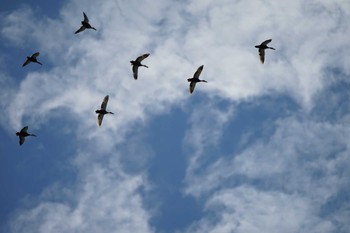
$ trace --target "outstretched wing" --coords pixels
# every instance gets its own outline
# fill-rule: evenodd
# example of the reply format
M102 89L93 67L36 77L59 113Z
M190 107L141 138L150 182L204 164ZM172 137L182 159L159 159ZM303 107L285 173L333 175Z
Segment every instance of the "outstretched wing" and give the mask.
M104 110L106 110L107 104L109 99L109 95L108 95L106 96L105 96L101 105L101 109Z
M84 21L85 23L89 23L89 20L85 13L83 11Z
M105 114L98 114L97 118L97 122L98 126L101 126L104 115Z
M196 82L190 82L189 91L191 94L192 94L195 88L196 84Z
M83 26L82 26L74 33L76 34L85 30L86 28Z
M138 66L134 65L133 65L132 69L133 73L133 76L136 81L138 78Z
M34 58L38 57L40 54L41 53L37 52L35 53L30 57Z
M140 62L146 58L151 54L147 53L145 54L144 54L140 56L136 59L136 62Z
M265 50L261 48L259 48L259 55L261 63L263 64L265 59Z
M265 41L260 44L262 45L266 45L272 41L272 39L267 39L269 40L265 40Z
M20 133L22 134L23 133L27 133L28 127L29 126L25 126L25 127L21 129Z
M193 77L193 78L197 78L195 79L199 78L200 75L203 69L204 65L203 65L199 67L195 73Z
M22 145L24 143L25 139L25 137L23 136L19 136L19 144Z
M27 65L31 62L28 58L22 66L23 67Z

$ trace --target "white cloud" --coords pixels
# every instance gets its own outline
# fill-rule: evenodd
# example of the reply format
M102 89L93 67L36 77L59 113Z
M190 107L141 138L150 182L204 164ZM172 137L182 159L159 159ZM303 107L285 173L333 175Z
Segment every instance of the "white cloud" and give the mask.
M12 43L14 43L19 46L24 46L27 41L28 37L27 36L31 31L35 31L35 24L30 20L33 16L33 13L31 9L27 6L22 6L20 9L9 14L4 18L1 32L2 36L9 39Z
M125 103L126 106L135 105L137 114L139 108L161 108L166 103L179 103L187 94L184 90L187 85L186 80L200 64L205 64L204 75L212 85L207 85L206 90L209 95L218 95L235 100L240 100L273 92L289 93L307 109L311 109L313 104L312 97L328 83L323 72L328 66L343 68L342 64L329 62L333 57L334 52L339 50L346 51L345 41L342 36L344 31L350 31L346 24L338 24L338 18L345 14L345 8L337 2L330 6L321 3L310 5L299 2L289 3L290 13L286 15L283 10L285 3L273 3L262 5L258 2L252 3L222 1L218 2L200 2L194 1L188 6L184 3L144 2L135 7L135 3L106 2L86 10L92 24L101 29L96 32L87 30L83 34L73 35L69 29L78 27L82 17L77 8L79 0L67 5L61 12L62 19L44 19L35 29L31 36L42 49L42 53L49 57L56 68L49 72L45 80L54 92L55 85L49 81L51 75L57 76L64 80L71 80L64 87L86 84L85 91L92 93L98 91L102 95L106 92L120 96L118 104ZM151 56L144 62L152 68L140 70L140 80L134 82L131 77L128 61L145 52L151 52ZM266 52L267 60L265 66L259 63L256 49L252 46L271 36L275 40L271 42L278 50ZM16 31L21 24L18 20L29 18L39 18L28 10L21 9L14 13L23 17L8 16L3 30ZM12 41L25 36L17 33L9 33L4 36ZM163 105L153 104L152 96L156 96ZM269 13L256 15L257 8ZM162 13L165 8L171 15L167 18ZM251 16L255 17L255 27L247 22L252 20ZM333 8L342 13L334 17ZM140 10L147 5L148 11ZM191 23L186 22L183 18L189 19ZM344 52L341 58L347 59ZM144 96L150 100L145 103ZM264 22L264 28L258 22ZM322 10L326 6L329 11Z
M260 191L248 186L242 186L234 189L228 189L217 193L208 200L207 207L207 211L213 211L214 215L210 214L208 218L202 220L191 227L189 232L204 232L216 233L225 232L235 232L239 233L244 232L248 233L263 232L326 232L333 232L335 229L330 221L323 221L319 218L313 216L317 209L314 209L307 200L297 194L287 195L278 192L270 191Z
M191 148L186 178L186 193L199 197L207 197L207 210L218 215L216 220L205 218L191 227L196 231L227 232L254 232L261 228L272 231L292 232L305 230L331 232L336 226L318 215L318 208L349 181L339 178L338 167L348 163L345 153L337 153L346 145L347 130L336 124L320 123L292 117L278 120L276 132L268 140L255 143L240 154L228 158L218 158L214 164L208 166L207 148L218 146L225 127L235 115L235 104L225 109L216 106L221 98L232 103L248 102L267 95L287 95L300 104L302 114L312 111L317 102L316 96L336 80L328 78L327 69L338 69L349 76L349 26L345 23L349 17L349 4L345 1L314 1L310 4L303 1L284 2L268 1L179 1L174 2L158 1L77 1L64 4L57 19L42 18L30 9L24 7L6 16L2 24L2 37L14 45L31 50L40 50L44 65L33 72L30 66L25 68L28 73L18 87L1 88L1 96L11 96L12 102L1 102L7 131L16 130L28 122L33 128L49 127L51 119L58 116L76 129L77 146L72 165L80 178L70 199L75 203L54 202L44 199L31 209L19 211L13 220L13 232L43 231L47 232L90 231L149 232L153 230L149 225L150 213L142 206L142 197L138 189L147 185L147 170L140 169L136 174L126 175L123 167L118 165L125 154L132 153L132 162L139 150L120 151L117 146L128 142L127 135L145 126L150 118L166 112L175 106L190 107L189 129L184 140ZM105 118L102 127L97 130L94 113L106 93L110 95L109 109L117 114ZM194 94L189 96L187 78L192 76L197 67L203 64L205 68L201 76L209 82L197 87ZM143 62L151 68L140 68L138 81L133 80L129 61L146 52L152 55ZM261 65L254 45L271 37L276 51L267 51L265 64ZM77 35L73 34L82 19L82 11L86 12L97 31L87 30ZM225 187L227 180L240 175L249 181L247 186ZM277 186L277 190L259 190L253 182L260 179L268 180L268 185ZM344 225L344 211L335 214L337 221ZM208 96L196 107L196 101L204 94ZM148 149L147 156L152 156L152 149ZM302 157L307 151L311 157ZM286 224L282 224L285 219L291 220ZM141 142L136 139L131 145ZM238 195L238 199L230 203Z
M98 165L93 165L89 171L83 177L79 187L75 190L71 190L74 199L69 202L63 201L58 201L43 200L35 207L29 210L19 212L15 222L12 225L12 232L107 232L117 232L151 232L151 228L148 223L150 216L143 208L142 198L137 191L147 185L142 177L138 176L131 177L125 174L119 174ZM59 190L53 190L56 192L62 192Z
M201 168L199 173L189 173L186 193L199 197L209 197L215 199L223 193L227 193L232 198L222 198L218 207L208 209L215 214L220 216L220 220L214 222L211 232L228 232L234 229L238 232L274 231L285 232L306 231L317 232L323 227L321 232L341 232L348 227L348 222L343 219L350 214L343 209L333 210L332 215L321 213L320 209L325 208L325 213L330 211L332 199L345 192L349 192L348 187L350 181L347 167L350 163L348 156L349 152L349 145L347 139L350 135L350 131L343 127L343 123L335 124L324 122L316 122L311 119L302 119L298 116L278 120L275 131L269 139L261 138L240 153L216 159L205 169ZM287 203L294 204L299 201L312 210L299 209L293 206L288 206L286 210L277 210L275 214L269 212L270 203L264 199L260 200L259 197L272 194L285 197L284 204L278 202L278 198L274 197L276 208L284 208ZM233 203L247 202L252 211L259 211L259 208L263 209L262 218L254 219L256 214L251 214L246 206L240 207ZM211 218L207 217L195 228L201 228L202 224L207 225ZM281 226L275 225L281 223L283 219L289 219L291 226L283 222ZM249 192L241 191L238 195L236 190L246 190L245 184L249 185ZM247 194L247 200L242 201L238 198ZM301 217L301 219L292 219L288 214ZM341 198L338 200L346 205L347 201ZM249 196L250 192L258 193L257 196ZM230 211L225 210L233 205L234 210ZM220 226L227 226L230 230L221 229ZM243 217L237 208L244 212ZM213 202L208 200L208 204ZM243 224L248 221L247 225Z

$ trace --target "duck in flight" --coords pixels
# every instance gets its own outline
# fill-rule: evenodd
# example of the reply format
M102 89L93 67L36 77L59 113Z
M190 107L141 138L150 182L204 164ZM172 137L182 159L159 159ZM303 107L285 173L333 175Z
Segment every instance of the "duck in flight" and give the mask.
M106 111L107 104L109 99L109 95L108 95L106 96L105 96L101 105L101 108L95 111L96 113L97 114L98 114L97 118L97 122L98 126L101 126L103 118L105 114L113 114L115 113Z
M35 53L30 56L31 57L27 56L27 60L25 62L22 66L23 67L27 65L31 62L37 63L41 65L43 64L41 63L37 60L37 57L41 54L38 52Z
M259 45L254 46L259 49L259 55L261 63L263 64L265 59L265 49L270 49L275 50L275 48L269 47L266 45L269 44L272 40L273 39L270 39L266 40Z
M199 79L199 77L203 69L204 65L201 65L194 74L192 78L187 79L190 84L189 88L189 92L192 94L195 88L197 82L206 82L208 81Z
M85 20L81 21L82 26L74 33L76 34L85 30L86 29L91 29L96 30L95 28L90 25L89 20L85 13L83 12L84 19Z
M138 57L137 58L135 61L130 61L130 62L132 66L133 76L136 81L138 78L138 68L141 66L148 68L148 66L141 64L141 60L142 61L150 55L151 54L147 53L145 54L144 54Z
M25 139L25 137L30 136L35 136L36 138L36 135L32 134L30 134L27 132L28 128L28 126L25 126L25 127L20 130L22 131L16 132L16 134L19 138L19 144L22 145L24 143Z

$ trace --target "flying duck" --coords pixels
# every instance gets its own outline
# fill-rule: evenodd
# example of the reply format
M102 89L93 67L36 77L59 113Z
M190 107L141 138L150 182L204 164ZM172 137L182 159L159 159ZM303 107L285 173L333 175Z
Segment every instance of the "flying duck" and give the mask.
M25 62L22 66L23 67L27 65L31 62L37 63L41 65L43 64L41 63L37 60L37 57L41 54L38 52L35 53L30 56L31 57L27 56L27 60Z
M16 132L16 135L19 136L19 144L22 145L24 143L25 139L25 137L30 136L37 136L33 134L30 134L27 132L28 128L28 126L24 126L26 127L22 128L20 132Z
M132 66L133 76L136 81L138 78L138 67L143 66L147 68L148 68L148 66L141 64L141 61L148 57L151 54L147 53L145 54L144 54L138 57L137 58L135 61L130 61L130 62Z
M254 46L259 49L259 54L261 63L263 64L265 59L265 49L270 49L275 50L275 48L269 47L266 45L269 44L272 40L273 39L270 39L266 40L259 45Z
M85 20L81 21L82 26L74 33L76 34L85 30L86 29L90 29L97 30L89 24L89 20L85 13L83 12L84 19Z
M208 82L205 80L200 80L199 77L203 69L204 65L201 65L194 74L192 78L187 79L190 84L189 88L189 92L192 94L195 88L197 82Z
M115 113L106 111L107 104L109 99L109 95L108 95L106 96L105 96L101 105L101 108L95 111L96 113L97 114L98 114L97 118L97 122L98 126L101 126L103 118L105 114L113 114Z

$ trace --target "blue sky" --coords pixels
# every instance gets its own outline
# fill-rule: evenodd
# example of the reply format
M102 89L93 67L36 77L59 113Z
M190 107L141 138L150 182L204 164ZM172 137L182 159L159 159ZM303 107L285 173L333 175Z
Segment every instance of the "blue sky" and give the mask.
M282 1L240 1L224 0L160 1L76 0L53 3L45 1L5 1L0 1L0 90L0 183L0 232L51 233L80 232L207 233L306 232L345 233L350 231L350 126L349 100L350 76L350 3L344 0ZM105 95L110 95L108 109L116 114L105 116L102 127L97 127L95 111ZM150 68L139 68L139 80L133 80L129 61L146 52L152 54L142 62ZM205 65L201 77L209 83L198 83L193 94L189 94L187 81L200 65ZM265 65L260 63L255 45L269 38L273 39L270 45L277 49L266 51ZM28 138L20 147L15 132L26 126L39 137ZM85 11L96 31L88 30L75 35ZM39 50L42 66L35 64L21 67L27 56Z

